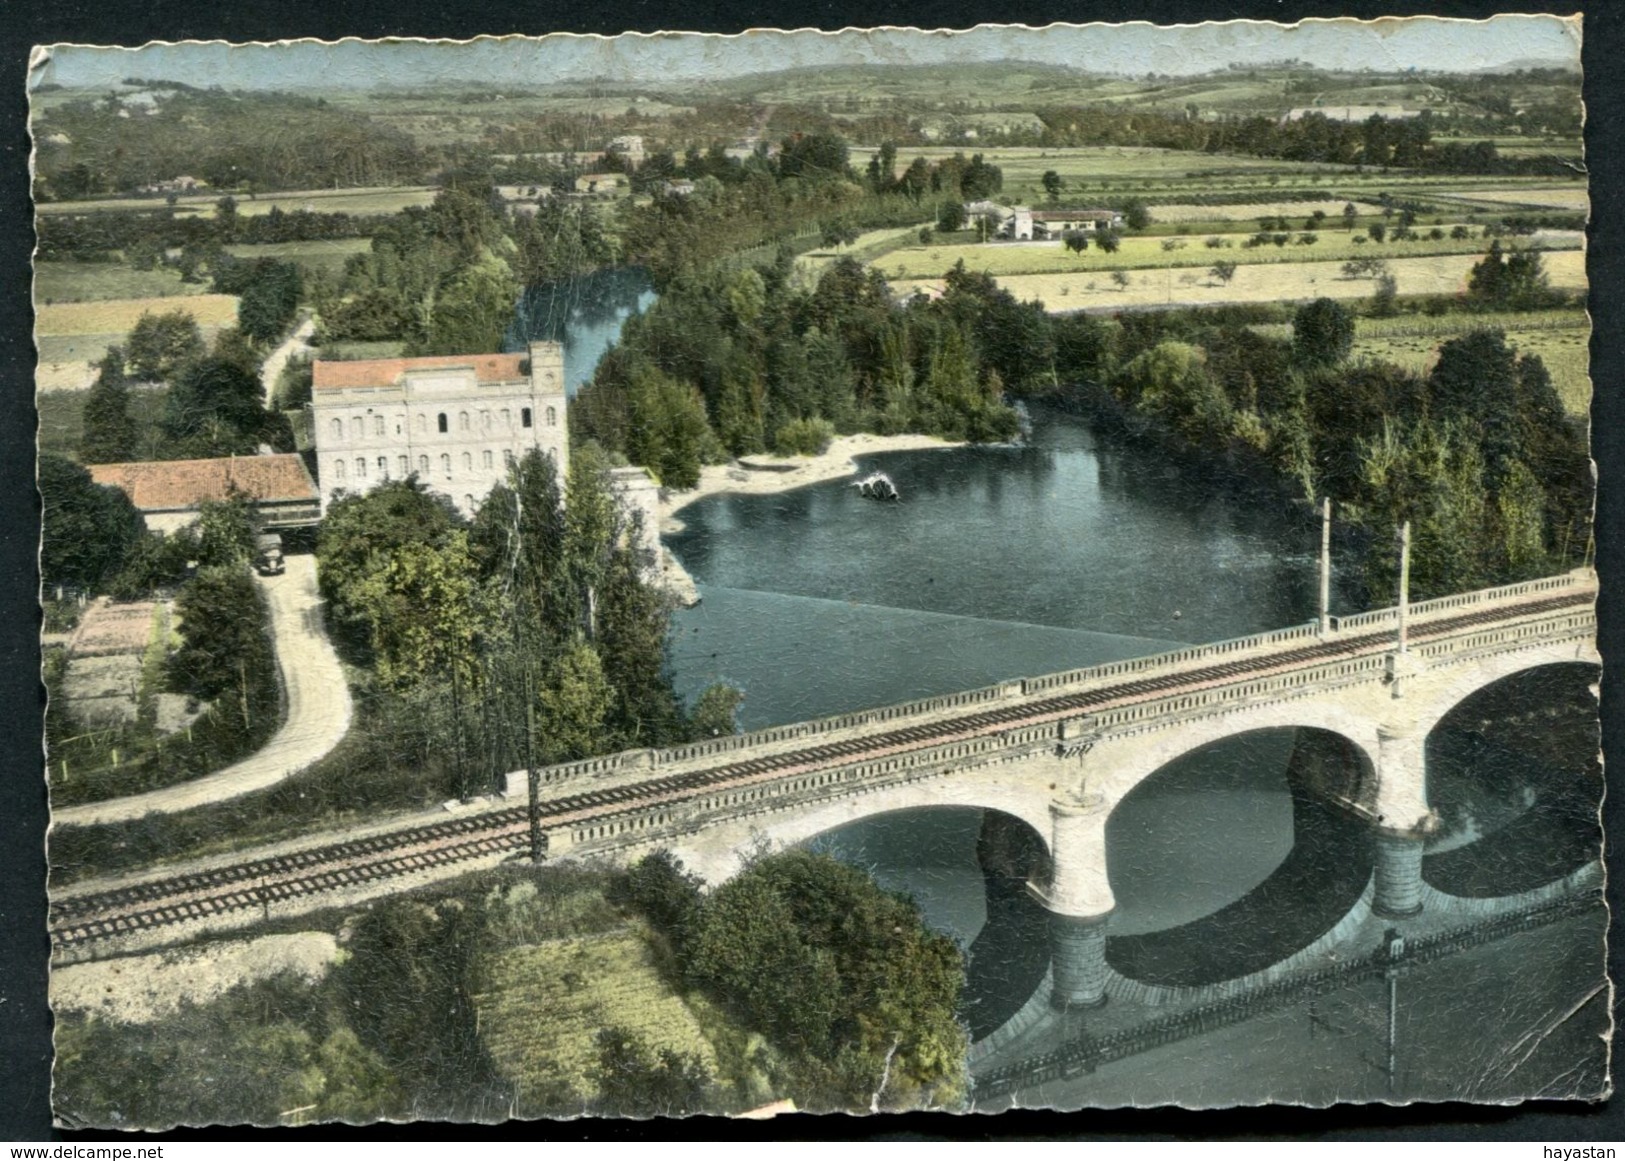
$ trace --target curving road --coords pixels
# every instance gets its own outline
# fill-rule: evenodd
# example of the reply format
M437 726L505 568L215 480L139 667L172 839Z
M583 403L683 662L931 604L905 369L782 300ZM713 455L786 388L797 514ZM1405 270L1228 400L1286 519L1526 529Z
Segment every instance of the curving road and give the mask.
M272 639L286 701L286 719L267 744L253 755L214 774L146 793L54 810L55 824L80 825L130 820L152 813L171 813L264 789L306 768L332 750L349 729L353 707L341 666L324 629L314 556L296 555L286 558L286 572L280 576L258 578L270 606Z
M262 366L261 377L264 394L264 404L267 409L272 409L274 395L281 372L290 360L297 355L304 355L310 352L309 339L314 335L315 320L307 316L267 358Z

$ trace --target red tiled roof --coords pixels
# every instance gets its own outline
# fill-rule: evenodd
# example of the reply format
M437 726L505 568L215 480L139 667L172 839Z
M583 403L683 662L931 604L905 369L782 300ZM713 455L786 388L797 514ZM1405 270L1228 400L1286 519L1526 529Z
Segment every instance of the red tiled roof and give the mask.
M313 386L315 390L361 387L384 387L396 385L404 373L411 370L463 367L473 367L477 381L484 383L513 381L525 377L521 367L528 356L516 353L436 356L346 361L316 361L313 366Z
M227 458L86 465L95 483L117 487L127 493L136 508L145 512L196 508L202 501L226 501L233 489L253 501L277 502L318 501L318 492L299 454L279 454Z

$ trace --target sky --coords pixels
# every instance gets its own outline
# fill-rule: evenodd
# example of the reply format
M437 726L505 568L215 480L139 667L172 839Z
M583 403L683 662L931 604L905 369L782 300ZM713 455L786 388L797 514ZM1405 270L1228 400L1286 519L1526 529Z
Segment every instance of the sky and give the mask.
M1579 58L1580 23L1551 16L1498 16L1482 22L1438 19L1310 20L1292 26L1244 21L1202 25L1160 26L1144 23L1111 25L991 26L952 32L893 29L828 33L811 30L759 32L730 36L668 33L610 38L562 34L539 38L493 37L461 42L393 41L295 41L237 47L222 42L154 43L138 48L56 46L40 52L30 83L54 82L69 87L105 88L128 76L175 80L201 87L303 89L469 81L518 86L555 83L698 82L750 73L845 63L945 65L1002 60L1036 61L1100 72L1191 74L1242 64L1296 58L1326 68L1473 70L1512 62L1575 65Z

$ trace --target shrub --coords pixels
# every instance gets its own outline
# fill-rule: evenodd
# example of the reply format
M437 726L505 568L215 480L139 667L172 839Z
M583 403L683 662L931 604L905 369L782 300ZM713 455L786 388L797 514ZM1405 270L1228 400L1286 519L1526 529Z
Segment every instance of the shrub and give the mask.
M776 453L783 456L800 455L812 456L821 454L826 450L836 434L832 424L821 418L791 420L775 431L774 444Z

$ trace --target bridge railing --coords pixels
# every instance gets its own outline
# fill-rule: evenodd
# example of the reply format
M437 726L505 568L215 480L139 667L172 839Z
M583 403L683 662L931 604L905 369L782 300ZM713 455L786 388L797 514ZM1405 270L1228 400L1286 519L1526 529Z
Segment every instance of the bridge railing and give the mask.
M1542 578L1512 585L1437 598L1411 605L1408 611L1410 617L1420 619L1434 614L1470 608L1593 584L1593 577L1588 570L1578 570L1561 576ZM1397 623L1398 611L1395 606L1337 618L1334 622L1337 632Z
M596 780L617 775L640 776L650 770L873 726L955 710L1002 703L1012 698L1154 672L1172 670L1193 663L1218 661L1241 653L1318 638L1318 626L1313 622L1170 652L1106 663L987 687L656 750L629 751L543 768L541 782L550 786L586 779ZM1409 609L1414 618L1584 586L1595 582L1588 569L1567 574L1420 602ZM1335 633L1396 623L1397 609L1387 608L1335 619ZM523 771L508 775L523 785Z
M721 812L736 814L771 809L784 797L839 786L860 786L866 791L895 781L928 776L945 763L962 763L967 759L990 758L1028 744L1049 744L1060 734L1062 720L1049 720L903 753L890 754L844 764L809 764L785 770L764 782L723 786L685 801L680 809L686 819ZM1389 655L1379 652L1328 660L1315 665L1084 714L1090 732L1129 732L1152 727L1172 715L1279 700L1296 692L1308 693L1347 683L1372 681L1386 672ZM1592 625L1592 614L1577 612L1565 616L1492 628L1424 645L1417 651L1436 659L1516 642L1585 632ZM675 809L669 804L655 804L649 809L575 827L571 833L575 845L619 839L671 820Z

